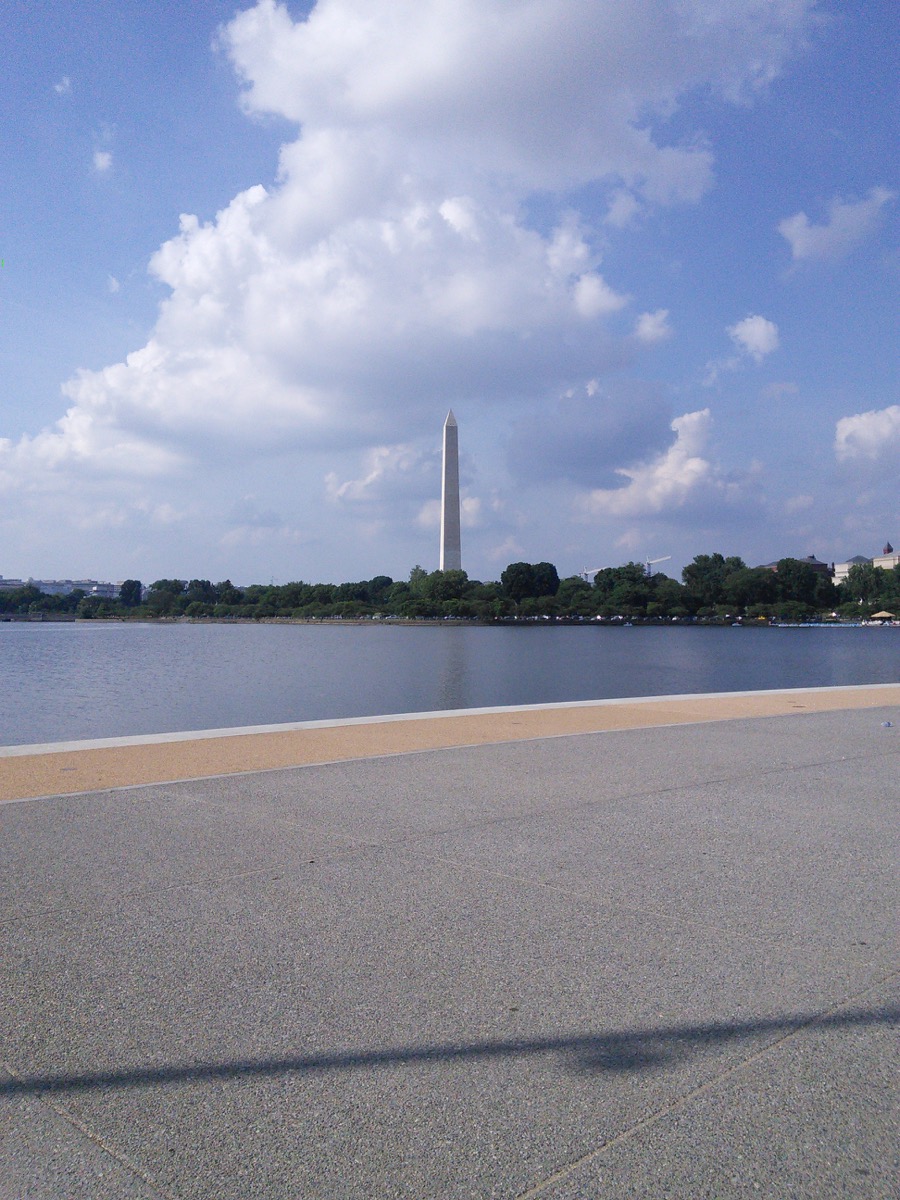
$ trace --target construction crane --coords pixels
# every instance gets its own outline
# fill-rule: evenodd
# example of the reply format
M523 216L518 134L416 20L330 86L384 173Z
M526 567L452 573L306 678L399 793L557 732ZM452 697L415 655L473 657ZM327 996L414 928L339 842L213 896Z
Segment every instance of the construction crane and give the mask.
M653 572L652 567L657 564L671 559L672 555L668 555L656 559L650 560L648 557L645 561L646 572L648 577L652 577Z

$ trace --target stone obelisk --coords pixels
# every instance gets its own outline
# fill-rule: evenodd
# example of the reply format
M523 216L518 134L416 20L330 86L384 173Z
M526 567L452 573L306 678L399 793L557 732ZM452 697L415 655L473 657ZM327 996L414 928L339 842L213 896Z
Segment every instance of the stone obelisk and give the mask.
M457 423L451 408L443 428L443 463L442 486L440 571L461 570L460 508L459 491L458 439Z

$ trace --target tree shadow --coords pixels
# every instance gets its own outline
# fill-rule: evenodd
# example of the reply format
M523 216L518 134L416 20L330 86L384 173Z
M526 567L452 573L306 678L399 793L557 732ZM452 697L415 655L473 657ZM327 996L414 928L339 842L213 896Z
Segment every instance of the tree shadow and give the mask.
M109 1071L21 1076L0 1082L0 1098L51 1093L78 1093L97 1089L149 1087L244 1078L318 1074L398 1065L500 1060L551 1054L561 1055L568 1070L586 1074L648 1072L671 1066L706 1048L753 1038L768 1038L770 1045L804 1028L827 1031L856 1027L900 1024L900 1005L850 1010L834 1014L800 1014L751 1021L682 1025L617 1032L525 1039L503 1039L313 1054L275 1058L245 1059Z

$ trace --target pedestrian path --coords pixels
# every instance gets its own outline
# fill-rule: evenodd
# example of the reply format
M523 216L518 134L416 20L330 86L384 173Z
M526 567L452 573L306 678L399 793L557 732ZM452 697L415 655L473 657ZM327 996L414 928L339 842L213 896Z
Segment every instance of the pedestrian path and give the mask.
M459 1198L787 1197L893 1199L900 1170L898 860L900 735L896 694L886 689L875 707L806 707L720 719L699 700L693 723L677 723L660 699L657 723L571 732L549 723L550 736L535 736L529 709L507 714L492 740L460 745L366 748L323 762L60 795L0 804L0 1197L69 1198ZM241 736L151 745L154 751L241 741ZM364 739L397 733L386 721L353 727Z

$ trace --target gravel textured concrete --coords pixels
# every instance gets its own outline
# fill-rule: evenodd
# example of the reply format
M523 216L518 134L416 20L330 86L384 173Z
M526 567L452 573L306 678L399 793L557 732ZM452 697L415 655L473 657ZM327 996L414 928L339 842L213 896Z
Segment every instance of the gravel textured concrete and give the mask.
M432 750L0 805L0 1198L82 1197L261 1198L678 1197L895 1198L900 1178L898 847L898 709L887 706L604 732Z

